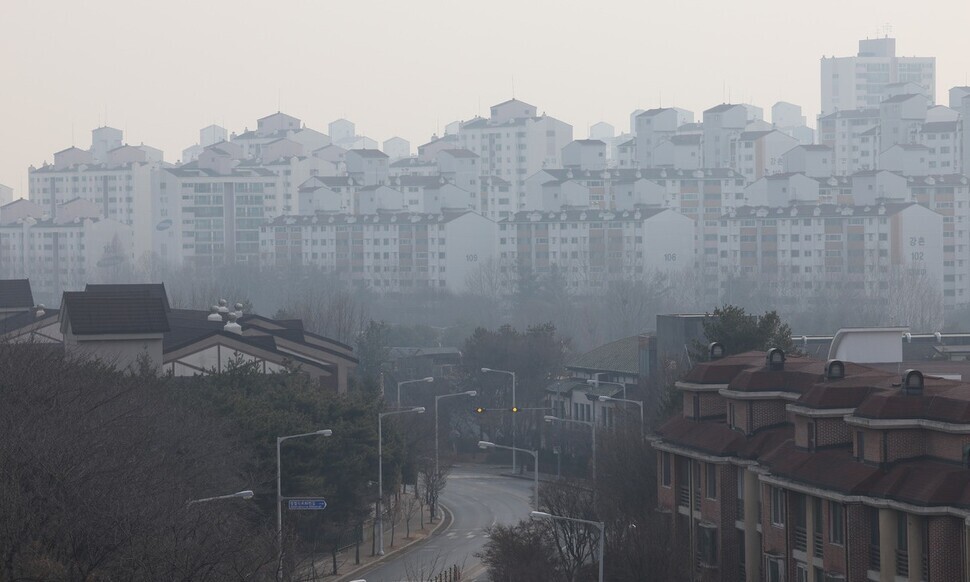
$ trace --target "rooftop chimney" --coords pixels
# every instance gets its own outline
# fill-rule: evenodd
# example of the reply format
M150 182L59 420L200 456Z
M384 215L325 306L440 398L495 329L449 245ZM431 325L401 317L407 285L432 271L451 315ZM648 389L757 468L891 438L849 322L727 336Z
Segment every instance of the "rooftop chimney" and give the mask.
M225 331L233 333L240 335L242 334L242 329L240 325L236 322L237 316L235 312L230 312L228 315L229 320L224 327Z
M709 353L709 359L711 361L720 359L724 357L724 347L721 343L717 342L711 342L708 347Z
M924 386L924 376L920 371L913 369L908 369L903 373L902 384L902 389L904 394L911 395L922 395Z
M772 371L784 371L785 356L785 352L779 348L770 348L766 354L766 367Z

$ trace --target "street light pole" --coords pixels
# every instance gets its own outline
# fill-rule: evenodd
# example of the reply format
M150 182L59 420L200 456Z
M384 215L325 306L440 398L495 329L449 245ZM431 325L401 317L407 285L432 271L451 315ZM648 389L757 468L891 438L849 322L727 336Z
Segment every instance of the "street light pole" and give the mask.
M539 460L538 451L511 447L497 444L487 441L479 441L478 446L483 449L488 448L496 448L523 452L533 456L534 460L534 488L535 506L538 511L539 504L539 493L538 464Z
M531 511L530 516L534 518L539 518L577 522L597 527L599 530L599 538L598 551L599 557L598 578L599 582L604 582L604 554L605 522L587 520L550 514L546 512L536 511Z
M486 373L491 372L511 375L512 379L512 406L513 410L517 409L516 396L516 373L513 371L502 370L487 368L481 368L482 373ZM516 424L515 419L515 413L514 411L511 420L512 446L515 447L516 441L516 432L515 428ZM517 472L516 452L513 447L512 464L513 473Z
M429 376L421 379L397 382L397 408L401 408L401 386L414 383L420 383L433 382L434 378Z
M473 397L477 395L477 391L473 390L465 391L465 392L450 394L439 395L435 396L435 417L434 421L435 425L435 479L437 479L439 475L439 422L438 418L439 402L440 399L444 398L460 396L469 396ZM432 512L431 518L434 519L436 507L436 503L433 503L431 508Z
M640 414L640 427L641 439L644 437L644 411L643 402L639 401L622 398L616 398L604 396L596 396L596 399L601 402L620 402L636 404L639 408Z
M627 397L627 389L625 383L605 381L601 381L597 379L595 380L588 380L587 383L588 385L597 386L597 387L601 384L606 384L618 386L622 389L623 393L623 399L625 400ZM597 376L602 373L596 373Z
M425 407L414 407L408 409L398 410L379 413L378 418L378 446L379 468L379 478L378 482L379 486L378 497L377 518L378 530L379 548L378 555L384 556L383 523L383 482L382 459L382 421L383 417L397 414L410 413L425 413Z
M282 526L282 506L281 483L281 443L287 440L319 435L328 437L332 435L332 429L324 429L318 431L277 437L276 442L277 470L277 498L276 502L277 508L277 531L278 553L279 565L278 574L278 580L282 578L283 537Z

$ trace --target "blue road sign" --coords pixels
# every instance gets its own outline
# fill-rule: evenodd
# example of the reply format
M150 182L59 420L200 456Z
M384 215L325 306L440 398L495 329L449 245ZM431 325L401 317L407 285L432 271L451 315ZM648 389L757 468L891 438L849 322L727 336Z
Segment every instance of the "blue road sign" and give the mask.
M325 509L327 505L325 499L292 499L288 501L288 510L321 510Z

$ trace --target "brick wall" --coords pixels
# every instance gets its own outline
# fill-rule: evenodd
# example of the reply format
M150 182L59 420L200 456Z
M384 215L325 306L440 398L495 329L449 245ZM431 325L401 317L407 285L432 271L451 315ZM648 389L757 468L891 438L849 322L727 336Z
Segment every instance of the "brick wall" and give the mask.
M827 446L843 444L847 444L851 442L849 427L845 423L842 417L838 418L824 418L816 419L817 427L817 446Z
M936 581L962 580L964 575L963 568L963 554L965 542L963 521L958 517L928 517L929 576L930 580Z
M720 512L718 526L720 563L720 580L727 582L738 580L740 564L739 555L740 542L739 537L744 533L735 527L735 521L743 520L743 516L738 514L738 494L737 481L739 468L734 465L725 464L718 466Z
M764 401L754 401L752 404L752 431L756 431L762 427L769 426L787 421L787 414L785 408L787 402L780 400L766 400Z
M891 462L901 459L906 459L924 455L924 440L920 430L889 430L887 431L874 431L872 432L885 433L885 437L881 434L872 436L873 440L885 438L886 442L886 461ZM867 442L867 458L869 458L868 453L869 446ZM865 438L870 438L868 434Z
M850 504L845 506L848 525L846 531L846 546L845 550L848 555L848 570L845 574L846 580L866 580L869 561L869 547L871 536L871 520L868 507L860 504ZM844 573L844 567L838 571Z
M970 435L950 434L932 431L922 431L922 437L924 440L924 451L926 455L963 463L963 451L964 447L970 445Z
M786 527L781 527L771 524L771 486L762 484L761 490L762 508L762 552L783 555L787 555L787 525L791 516L787 516L787 507L786 510Z

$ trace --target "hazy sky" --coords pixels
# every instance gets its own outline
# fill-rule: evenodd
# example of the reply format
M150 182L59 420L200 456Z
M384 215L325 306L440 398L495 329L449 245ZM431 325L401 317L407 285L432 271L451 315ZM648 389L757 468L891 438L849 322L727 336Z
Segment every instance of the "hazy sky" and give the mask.
M4 134L0 147L0 181L26 195L26 166L52 160L52 153L71 145L88 148L91 128L105 123L125 130L128 143L145 143L163 149L167 161L177 161L183 148L198 141L198 129L215 121L233 131L255 126L255 119L281 108L322 132L334 118L345 117L357 123L358 132L381 141L398 134L417 146L450 120L467 119L512 95L513 81L516 96L575 126L575 137L585 137L588 126L602 119L625 131L632 109L672 104L699 112L728 98L769 108L778 99L801 104L811 120L819 109L819 57L855 55L858 39L879 34L885 24L892 25L899 55L937 56L938 101L945 103L948 87L966 84L970 66L970 0L771 0L491 1L443 0L384 1L110 0L0 0L0 118Z

